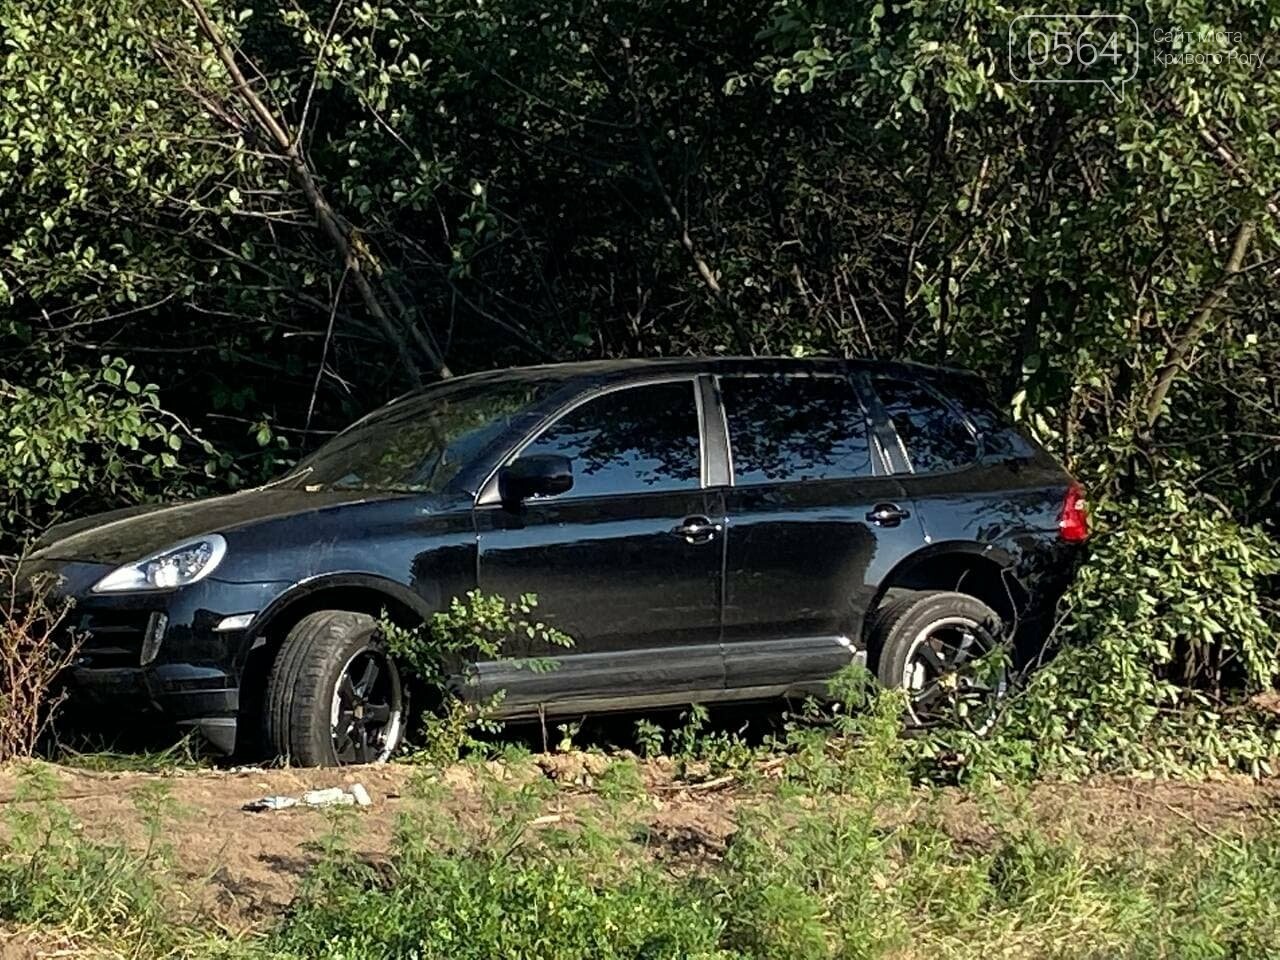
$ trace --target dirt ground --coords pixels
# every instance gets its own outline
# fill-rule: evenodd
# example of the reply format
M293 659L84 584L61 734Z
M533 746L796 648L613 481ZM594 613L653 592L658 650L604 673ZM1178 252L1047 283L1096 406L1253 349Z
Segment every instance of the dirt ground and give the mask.
M301 808L253 814L242 809L246 801L272 794L297 795L308 789L363 784L374 802L354 815L359 828L351 844L358 854L375 862L388 855L398 813L407 808L413 767L390 765L336 770L220 770L176 771L168 774L104 773L54 767L61 784L61 798L88 836L144 843L145 829L132 797L141 785L161 779L180 811L165 838L172 844L179 877L200 905L231 931L269 924L287 907L316 855L313 845L333 827L321 810ZM1232 835L1280 808L1280 784L1240 778L1201 783L1110 780L1081 784L1041 784L1028 796L1035 820L1052 830L1071 830L1102 843L1120 831L1157 844L1194 831L1210 836ZM670 766L659 762L642 765L648 798L637 805L636 818L647 823L650 848L659 859L718 858L731 840L739 810L753 797L730 781L714 781L692 786L672 781ZM491 776L549 777L561 783L532 824L572 822L575 811L599 801L583 777L602 758L584 755L541 756L517 774L491 766ZM947 793L942 803L946 828L959 840L981 844L993 833L975 801L958 793ZM460 765L446 772L441 803L463 822L482 813L475 767ZM0 807L15 803L16 774L0 769Z

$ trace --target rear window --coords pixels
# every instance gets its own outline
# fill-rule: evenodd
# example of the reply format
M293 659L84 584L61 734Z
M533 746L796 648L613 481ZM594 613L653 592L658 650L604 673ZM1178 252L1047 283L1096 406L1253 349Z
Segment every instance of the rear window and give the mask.
M874 385L888 416L895 428L903 448L903 453L915 473L943 472L967 466L977 459L977 444L973 434L957 414L922 384L896 378L876 377Z

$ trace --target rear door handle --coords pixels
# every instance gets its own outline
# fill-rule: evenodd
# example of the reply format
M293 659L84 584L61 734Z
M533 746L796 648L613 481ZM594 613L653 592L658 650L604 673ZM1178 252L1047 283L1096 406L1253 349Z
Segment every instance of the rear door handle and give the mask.
M896 504L890 503L881 503L876 505L865 515L868 521L881 527L893 527L899 525L903 519L907 519L910 515L909 511L903 509Z
M723 524L711 521L707 516L692 516L686 518L683 522L672 530L673 534L683 537L689 544L710 542L723 528Z

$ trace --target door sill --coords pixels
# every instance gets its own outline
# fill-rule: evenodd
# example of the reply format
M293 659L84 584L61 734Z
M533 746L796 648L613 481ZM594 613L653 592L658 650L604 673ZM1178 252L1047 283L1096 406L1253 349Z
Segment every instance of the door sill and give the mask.
M701 704L768 700L799 696L826 696L829 679L816 679L808 681L745 687L674 691L669 694L630 696L588 697L551 701L540 704L524 704L499 713L500 718L506 720L536 719L540 716L559 717L570 715L620 713ZM858 650L853 652L850 662L866 665L866 651Z

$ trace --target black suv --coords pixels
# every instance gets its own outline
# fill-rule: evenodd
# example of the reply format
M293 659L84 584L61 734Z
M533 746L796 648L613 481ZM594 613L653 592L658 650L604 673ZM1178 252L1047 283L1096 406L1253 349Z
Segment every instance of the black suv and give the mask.
M379 643L379 614L412 624L474 589L507 597L536 593L539 617L575 639L549 673L521 669L520 657L467 664L461 692L484 699L505 690L501 710L509 718L771 697L817 689L850 661L867 661L883 683L909 689L912 721L924 723L971 701L987 705L1005 689L1004 668L992 672L990 650L1014 650L1014 662L1041 639L1087 533L1080 490L1053 458L998 417L971 374L912 365L831 360L685 359L580 363L498 371L455 378L395 400L344 431L276 483L227 496L170 506L141 506L53 527L38 545L28 567L57 573L75 602L70 624L86 638L73 677L77 697L124 711L156 709L230 752L240 735L263 732L272 751L305 765L383 760L403 739L406 702L400 672Z

